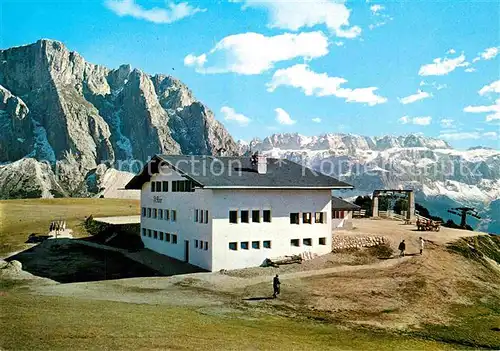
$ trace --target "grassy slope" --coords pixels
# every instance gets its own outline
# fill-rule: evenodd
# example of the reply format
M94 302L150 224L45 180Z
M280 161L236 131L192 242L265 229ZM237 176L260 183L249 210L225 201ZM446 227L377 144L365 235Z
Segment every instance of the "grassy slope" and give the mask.
M430 341L383 333L342 329L336 326L265 315L250 315L246 312L240 315L231 315L203 313L187 308L173 308L166 306L142 305L103 301L88 301L57 297L44 297L9 293L0 298L0 308L3 312L3 316L13 316L12 320L2 317L0 325L0 345L1 349L30 350L52 349L128 349L132 350L149 349L268 349L306 350L315 349L321 350L370 349L376 350L405 349L409 350L424 349L428 350L450 348L446 345Z
M62 198L60 199L37 199L15 200L4 200L0 201L0 256L22 249L29 234L34 233L45 234L48 230L49 225L52 220L66 220L68 228L71 228L76 236L87 235L81 225L85 217L91 214L95 217L102 216L136 215L140 213L139 201L133 200L111 199L86 199Z

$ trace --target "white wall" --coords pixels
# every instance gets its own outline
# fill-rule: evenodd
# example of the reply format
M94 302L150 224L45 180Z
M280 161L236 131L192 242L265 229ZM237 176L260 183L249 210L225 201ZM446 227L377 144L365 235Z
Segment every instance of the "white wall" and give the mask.
M343 210L344 212L344 217L342 218L332 218L332 227L333 229L337 228L341 228L352 229L352 212L354 211Z
M177 211L177 218L175 222L157 219L141 217L141 238L143 240L145 247L158 252L183 261L185 260L185 240L189 240L189 263L206 269L211 270L211 264L212 240L211 235L212 231L211 212L212 191L204 189L196 189L195 192L172 192L172 180L186 180L178 174L164 167L159 174L155 174L150 181L169 181L169 192L151 192L151 183L148 182L143 185L141 193L141 215L142 217L142 207L146 207L162 209L173 209ZM177 234L177 244L167 243L166 241L142 236L142 228ZM194 222L194 209L209 210L209 219L207 224ZM195 248L195 240L207 241L209 243L207 251ZM154 201L155 197L162 202L160 203Z
M325 190L217 190L213 189L212 202L212 220L213 234L212 241L213 253L212 270L244 268L245 267L260 266L265 259L287 255L298 254L308 251L319 254L325 254L331 251L332 238L331 231L331 190ZM250 223L243 223L233 224L229 223L229 210L238 210L238 220L240 221L240 210L271 209L272 223L252 223L250 213ZM302 212L321 212L325 212L325 224L314 223L313 217L313 224L290 224L290 213L301 212L300 220L302 221ZM272 240L272 249L264 249L261 243L265 240ZM290 243L290 239L300 239L300 247L293 247ZM238 250L234 251L229 249L229 242L238 242ZM249 241L249 250L242 250L239 244L244 241ZM304 238L312 238L312 246L304 246L302 242ZM260 241L260 249L253 249L251 245L252 241ZM326 238L326 245L319 245L319 238Z

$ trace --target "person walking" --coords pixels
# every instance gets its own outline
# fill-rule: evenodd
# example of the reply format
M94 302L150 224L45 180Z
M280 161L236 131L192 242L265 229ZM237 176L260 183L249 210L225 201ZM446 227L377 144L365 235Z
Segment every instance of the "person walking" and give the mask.
M278 274L276 274L276 275L273 279L273 298L277 298L277 294L278 296L280 293L280 283L281 285Z
M405 251L406 247L405 240L402 240L399 245L398 248L400 251L400 255L398 256L403 257L405 256Z
M419 238L420 242L420 255L422 255L424 248L424 244L425 240L421 237Z

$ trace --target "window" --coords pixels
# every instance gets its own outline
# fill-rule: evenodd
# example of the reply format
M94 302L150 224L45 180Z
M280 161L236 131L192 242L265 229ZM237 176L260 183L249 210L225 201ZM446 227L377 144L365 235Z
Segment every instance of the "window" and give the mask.
M180 181L172 181L172 192L193 192L195 191L194 186L194 182L193 182L190 180L182 180Z
M198 240L195 240L195 248L198 248Z
M144 227L142 230L142 236L146 236L146 230Z
M236 223L234 224L238 223L237 219L238 219L237 211L229 211L229 222L232 223Z
M177 235L176 234L172 234L172 242L173 244L177 244Z
M176 221L176 210L171 210L171 221L174 222Z
M316 212L315 215L315 223L326 223L325 220L325 213L323 212Z
M151 192L155 192L156 190L156 182L151 182Z
M199 210L197 209L195 209L195 222L198 222L199 220Z
M156 208L154 208L153 211L153 218L157 218L158 214L158 212Z
M298 247L300 246L300 240L298 239L292 239L290 243L291 243L291 246Z
M247 210L242 210L241 213L241 223L249 223L249 211Z
M344 211L342 210L336 210L338 211L334 211L333 216L333 218L338 219L343 219L344 217Z
M269 210L263 210L263 222L271 222L271 211Z
M146 208L144 207L142 207L142 217L146 217Z
M147 208L147 217L150 218L151 216L151 208Z
M158 233L155 229L153 236L154 239L157 239L158 237Z
M267 249L271 249L271 241L263 241L263 248Z
M200 221L198 222L203 223L204 221L204 217L203 219L204 215L204 211L202 210L200 210Z
M260 249L260 242L258 241L252 241L252 249Z
M299 213L290 213L290 224L299 224Z
M178 181L172 181L172 192L178 192Z
M179 181L178 187L178 191L181 192L185 192L185 182L183 181Z
M168 181L163 181L162 184L162 191L164 192L168 192Z
M319 245L326 245L326 238L324 237L320 238L319 239Z
M208 250L208 242L205 241L204 244L204 250Z
M203 222L207 224L208 222L208 210L205 210L205 222Z
M304 238L303 241L303 245L306 246L312 246L312 239L310 238Z
M252 222L256 223L260 223L260 210L252 210Z
M309 212L304 212L303 215L303 223L306 224L311 224L312 222L312 214Z
M158 217L159 219L163 219L163 210L162 209L158 209Z
M247 242L242 242L240 243L241 249L248 250L249 248L249 243Z
M151 237L152 235L152 233L150 229L148 229L148 237Z
M232 250L236 251L237 249L237 243L235 242L230 242L229 245L229 249Z
M165 233L166 239L165 237L166 242L170 242L171 241L171 237L170 233Z
M164 219L168 221L170 220L170 210L166 209L164 211Z
M159 234L159 240L163 241L164 235L164 233L160 231Z

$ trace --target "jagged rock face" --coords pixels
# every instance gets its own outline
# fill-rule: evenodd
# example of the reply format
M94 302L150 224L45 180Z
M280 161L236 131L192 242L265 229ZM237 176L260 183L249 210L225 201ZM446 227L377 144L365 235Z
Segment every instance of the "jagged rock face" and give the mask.
M29 153L33 146L33 128L30 117L28 119L29 109L22 100L0 85L0 162L3 162L14 159L18 159Z
M258 151L271 156L289 159L334 176L354 185L357 194L366 194L378 189L414 189L418 200L436 214L445 217L448 208L462 205L473 206L484 212L484 218L490 218L491 214L487 209L489 204L500 198L500 151L482 148L475 148L464 151L454 150L444 141L419 135L372 137L342 134L330 134L308 137L297 134L276 134L261 140L255 139L248 143L239 143L240 152ZM488 225L481 223L482 227L494 232L500 232L498 222L490 221Z
M51 197L66 196L65 191L60 187L52 170L50 164L41 162L31 158L24 158L20 160L6 165L0 166L0 185L0 199L18 198Z
M234 141L221 124L214 119L212 112L195 99L191 91L177 79L164 75L150 76L137 69L132 70L129 65L123 65L114 70L87 62L77 53L69 51L62 43L51 40L41 40L33 44L0 51L0 124L2 131L0 138L0 162L14 161L27 156L40 160L47 160L58 169L57 176L70 193L77 194L73 184L85 184L84 177L102 163L116 167L123 161L139 160L143 162L155 154L162 153L174 154L181 153L214 154L221 148L227 149L229 154L236 154L238 150Z
M231 154L237 154L238 147L230 135L219 122L215 120L212 112L199 102L195 102L181 110L172 116L169 125L174 132L173 137L179 142L183 154L191 154L195 155L200 154L219 154L219 150L225 149Z

